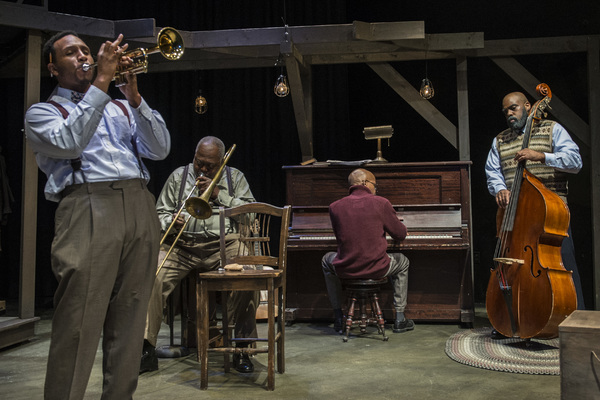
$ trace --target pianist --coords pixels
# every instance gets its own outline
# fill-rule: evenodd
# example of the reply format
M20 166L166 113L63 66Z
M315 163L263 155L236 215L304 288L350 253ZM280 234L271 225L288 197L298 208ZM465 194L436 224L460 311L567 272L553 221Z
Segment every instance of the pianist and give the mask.
M387 254L386 232L395 240L404 240L407 234L406 226L399 220L390 202L385 198L376 196L376 179L372 173L364 169L356 169L348 176L349 195L332 203L328 209L337 243L337 252L329 252L322 258L322 267L329 296L334 312L334 329L341 334L343 328L342 301L342 291L340 279L378 279L389 277L393 285L394 295L393 299L396 315L393 331L399 333L414 330L414 321L405 318L404 312L407 302L407 295L409 260L401 253Z

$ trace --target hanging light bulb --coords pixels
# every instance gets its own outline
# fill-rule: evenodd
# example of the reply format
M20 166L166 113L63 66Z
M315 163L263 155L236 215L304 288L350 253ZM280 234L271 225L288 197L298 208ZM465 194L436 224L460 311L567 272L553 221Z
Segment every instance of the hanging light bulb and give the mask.
M207 111L207 100L202 96L202 92L200 89L197 98L196 96L194 108L196 113L201 114L205 114Z
M279 97L286 97L289 93L290 91L287 79L287 77L282 73L277 79L274 88L274 93Z
M426 78L422 80L422 81L420 89L420 95L425 99L431 99L434 95L434 90L433 86L431 82L428 78Z

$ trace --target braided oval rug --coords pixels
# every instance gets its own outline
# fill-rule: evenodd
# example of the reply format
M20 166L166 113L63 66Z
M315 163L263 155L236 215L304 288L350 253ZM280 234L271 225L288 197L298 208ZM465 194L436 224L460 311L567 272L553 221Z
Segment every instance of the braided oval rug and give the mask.
M528 341L517 338L493 339L491 335L492 328L488 327L460 331L452 335L446 342L445 352L453 360L466 365L491 370L516 373L546 375L560 375L559 348L559 339L532 339Z

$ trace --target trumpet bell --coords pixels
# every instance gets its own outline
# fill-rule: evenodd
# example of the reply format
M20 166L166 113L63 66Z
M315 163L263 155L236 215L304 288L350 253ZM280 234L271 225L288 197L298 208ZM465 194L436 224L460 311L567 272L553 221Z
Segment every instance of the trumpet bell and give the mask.
M185 202L185 207L188 213L195 218L200 219L207 219L211 217L212 213L212 208L210 204L204 198L200 197L192 197Z
M165 27L159 32L157 40L158 47L162 55L166 58L170 60L178 60L184 53L184 44L183 39L177 30L169 27Z

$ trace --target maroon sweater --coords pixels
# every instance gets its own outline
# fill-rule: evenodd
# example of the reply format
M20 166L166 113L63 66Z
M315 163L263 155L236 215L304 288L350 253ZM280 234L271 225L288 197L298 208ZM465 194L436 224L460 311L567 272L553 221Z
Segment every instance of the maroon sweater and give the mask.
M396 213L391 204L387 199L372 194L367 186L359 185L350 186L350 195L330 204L329 212L338 247L337 255L333 262L337 275L342 278L369 279L375 279L382 278L387 272L389 268L389 258L386 253L387 247L386 232L393 238L399 241L404 240L407 234L406 226L397 218Z

